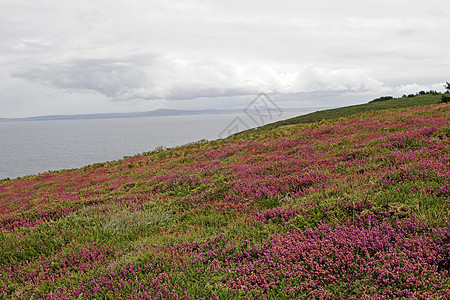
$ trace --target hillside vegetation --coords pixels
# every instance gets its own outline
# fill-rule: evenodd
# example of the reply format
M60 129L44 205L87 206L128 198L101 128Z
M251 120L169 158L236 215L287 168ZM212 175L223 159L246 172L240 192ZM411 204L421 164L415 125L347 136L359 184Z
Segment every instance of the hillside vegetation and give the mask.
M430 105L366 111L353 115L339 114L340 118L328 119L322 116L318 122L295 124L241 134L222 140L187 145L162 151L154 151L117 161L92 165L82 168L0 182L0 297L19 299L366 299L402 298L415 299L444 299L450 297L450 186L448 180L450 173L450 103ZM389 105L388 100L371 105Z
M323 120L349 116L359 113L385 109L410 107L420 105L428 105L442 103L442 94L427 94L423 95L418 93L417 95L412 94L401 98L381 97L365 104L356 105L338 108L323 110L276 122L257 128L257 130L267 130L286 125L309 123L315 122ZM241 133L247 132L245 131Z

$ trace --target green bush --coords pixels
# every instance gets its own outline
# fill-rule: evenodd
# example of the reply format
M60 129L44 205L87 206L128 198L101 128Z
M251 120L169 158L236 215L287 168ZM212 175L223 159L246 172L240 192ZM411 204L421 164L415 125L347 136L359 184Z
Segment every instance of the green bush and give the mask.
M369 102L370 103L385 101L393 99L393 97L391 96L386 96L378 98L377 98Z
M441 98L441 103L446 103L450 102L450 95L442 95Z

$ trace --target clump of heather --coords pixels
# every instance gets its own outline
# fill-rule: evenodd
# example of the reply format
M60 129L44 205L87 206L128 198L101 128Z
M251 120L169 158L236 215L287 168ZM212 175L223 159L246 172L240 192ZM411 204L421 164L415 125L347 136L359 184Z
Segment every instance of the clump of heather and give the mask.
M383 111L308 124L287 126L200 144L192 144L163 151L145 153L118 161L92 165L79 169L32 176L0 183L0 297L22 299L270 299L382 299L393 298L416 299L450 299L450 212L449 191L450 163L448 104L428 106Z
M143 259L111 273L96 274L93 278L80 282L76 288L55 293L59 297L75 298L81 295L90 296L114 296L134 294L134 299L145 299L150 295L173 299L177 297L196 298L197 292L201 292L204 297L214 295L222 297L301 298L321 298L325 299L374 297L383 298L436 298L448 296L448 274L450 266L450 231L449 227L430 229L425 223L414 218L391 220L385 217L371 214L343 224L321 224L316 229L296 230L270 235L255 246L246 240L242 242L223 234L204 240L147 247L142 253Z

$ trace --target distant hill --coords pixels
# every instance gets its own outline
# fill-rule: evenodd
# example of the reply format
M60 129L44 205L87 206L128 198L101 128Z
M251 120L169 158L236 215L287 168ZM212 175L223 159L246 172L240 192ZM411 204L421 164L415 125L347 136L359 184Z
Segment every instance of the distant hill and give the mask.
M219 110L215 109L197 110L186 110L164 109L158 109L158 110L142 112L120 113L112 113L90 114L62 115L53 115L39 116L23 118L0 118L0 122L23 121L32 121L55 120L65 120L88 119L99 119L122 118L133 118L144 117L167 116L197 115L214 114L225 114L238 112L242 111L237 109Z
M38 116L22 118L0 118L0 122L32 121L61 120L71 120L94 119L130 118L150 117L169 116L178 116L201 115L230 114L238 114L243 113L243 109L214 109L192 110L161 109L143 112L119 113L84 114L66 115L54 115ZM310 111L315 108L288 108L283 111Z

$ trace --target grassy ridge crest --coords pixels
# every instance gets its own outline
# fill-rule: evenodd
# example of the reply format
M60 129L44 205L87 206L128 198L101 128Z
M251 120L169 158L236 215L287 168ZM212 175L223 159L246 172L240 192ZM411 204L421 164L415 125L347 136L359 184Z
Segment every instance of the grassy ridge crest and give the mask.
M296 124L309 123L317 122L323 120L349 116L366 112L386 109L399 108L412 107L412 106L437 104L441 102L442 95L438 94L430 95L417 95L413 97L392 98L388 100L371 102L365 104L355 105L345 107L323 110L315 112L268 124L257 128L256 130L269 130L280 126ZM241 133L247 132L245 131Z

